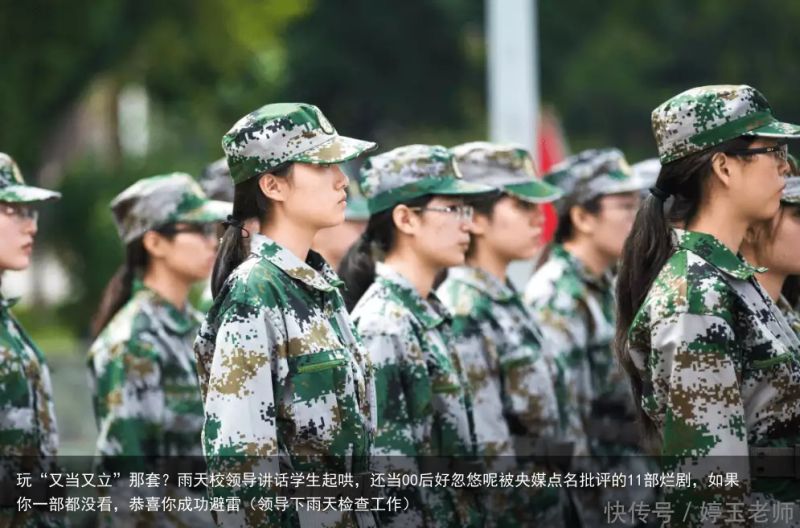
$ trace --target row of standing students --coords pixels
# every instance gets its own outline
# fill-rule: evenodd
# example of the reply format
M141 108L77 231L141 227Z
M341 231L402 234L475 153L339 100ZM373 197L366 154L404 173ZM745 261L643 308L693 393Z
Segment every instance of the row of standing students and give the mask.
M425 471L435 456L451 457L444 471L534 470L548 467L547 454L577 454L575 470L610 470L621 455L637 453L632 415L638 412L663 455L749 454L746 447L786 446L782 426L792 425L798 354L790 304L779 292L795 261L784 246L791 237L797 186L786 185L782 212L776 217L786 165L785 149L772 138L794 136L796 127L774 121L764 97L750 87L723 87L691 89L656 109L653 118L663 171L634 224L643 182L634 177L619 150L590 150L567 160L539 182L524 149L478 142L453 148L410 145L367 159L359 182L370 212L365 232L345 257L338 275L311 249L315 234L344 220L347 180L337 165L374 148L374 144L339 136L317 108L300 104L268 105L241 119L222 140L234 186L233 205L208 200L188 175L175 174L142 180L118 196L111 206L127 251L126 262L110 285L94 325L98 336L90 352L101 454L199 455L199 430L209 471L347 471L359 476L375 470ZM272 525L516 525L601 524L603 496L594 491L486 492L413 488L396 491L413 506L403 514L296 511L218 515L219 524ZM536 252L543 203L555 202L560 220L556 238L521 296L505 277L508 264ZM225 218L226 226L211 282L215 298L191 351L200 317L186 302L190 284L208 275L216 248L211 223ZM55 420L46 375L33 401L49 419L16 424L45 455L54 453ZM33 214L26 205L56 196L24 185L17 171L10 170L2 200L23 225ZM614 307L611 272L633 223L617 285L622 303L617 333L620 355L634 389L632 399L613 359ZM748 261L771 266L764 289L753 279L755 270L736 254L744 239ZM266 489L213 489L216 494L270 494ZM18 352L47 372L42 355L32 348ZM734 398L743 374L757 377ZM723 431L736 435L740 444L727 444ZM45 452L47 432L54 448ZM720 376L720 363L733 377Z

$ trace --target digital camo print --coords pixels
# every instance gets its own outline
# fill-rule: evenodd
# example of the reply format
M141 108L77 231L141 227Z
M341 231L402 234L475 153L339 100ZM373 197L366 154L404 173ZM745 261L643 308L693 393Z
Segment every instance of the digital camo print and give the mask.
M475 434L472 420L471 400L456 353L453 348L449 314L433 293L424 300L406 279L384 263L377 262L375 282L369 287L353 310L353 317L375 370L378 422L374 451L376 456L393 471L426 472L427 456L452 457L453 461L475 454ZM381 518L383 526L433 526L438 527L481 526L481 514L474 497L466 489L440 488L411 488L408 493L412 506L409 511L398 515L387 514ZM441 472L459 472L459 468L450 466Z
M785 178L785 189L782 191L781 202L794 205L800 205L800 177L795 176Z
M698 487L691 490L675 490L665 498L683 508L686 501L711 501L746 502L750 500L794 502L796 514L800 490L793 479L753 479L748 464L748 447L791 446L800 443L800 355L800 341L753 275L759 270L747 264L711 235L697 232L674 230L676 250L657 276L629 330L629 353L643 384L641 407L656 427L660 437L662 462L667 470L690 472ZM710 472L738 472L740 487L713 488L706 478ZM700 525L696 509L686 524Z
M629 389L612 349L615 330L615 303L610 273L600 277L592 276L581 262L560 244L553 244L547 261L533 274L526 287L524 299L544 336L556 375L556 386L565 438L575 443L576 467L588 471L607 471L648 472L644 461L630 458L628 468L616 456L638 454L638 429L634 421L635 411ZM600 522L604 503L610 500L628 501L642 497L625 495L625 490L615 491L591 488L574 490L574 498L578 504L579 513L590 526Z
M580 205L600 196L641 190L647 186L649 182L636 176L621 151L615 148L589 149L567 158L556 165L544 176L544 182L557 187L563 192L564 196L555 204L559 214L563 214L573 205Z
M25 184L23 177L15 161L7 154L0 152L0 202L19 203L35 202L56 200L62 196L57 192L31 186Z
M465 181L484 184L505 192L525 201L533 203L546 203L558 198L564 193L558 188L539 180L529 152L521 147L513 145L506 145L479 141L461 144L450 149L455 159L456 165Z
M452 154L444 146L415 144L400 147L378 155L369 157L361 169L359 180L360 190L367 200L370 213L374 214L388 209L399 203L425 195L463 195L489 192L493 188L483 185L475 184L464 181L454 162Z
M781 296L776 303L784 318L796 335L800 338L800 315L795 307L792 307L788 300L785 297Z
M651 120L661 162L665 164L693 153L701 151L742 135L782 138L800 137L800 126L780 122L773 116L771 107L764 96L757 90L747 85L710 85L690 89L676 95L653 110Z
M531 465L519 466L513 462L515 455L534 456L529 447L555 441L560 436L558 407L550 370L543 355L541 334L519 295L510 283L505 284L487 272L477 268L463 266L449 269L447 278L436 292L453 315L453 333L459 358L471 393L478 455L484 458L490 471L543 471ZM562 507L556 488L538 490L490 490L489 521L494 526L563 526Z
M224 157L211 163L205 167L198 181L205 194L211 199L232 202L234 197L234 184L231 177L226 158Z
M305 262L263 235L251 234L251 254L228 278L204 321L194 345L205 409L203 445L210 472L270 472L311 471L361 474L367 470L374 424L375 393L368 356L358 339L338 290L343 284L320 256L311 250ZM217 516L217 524L224 526L366 527L374 523L370 512L331 511L318 513L290 508L284 512L248 510ZM209 489L212 496L237 496L248 502L253 497L274 497L275 489L251 487Z
M50 375L44 356L8 310L16 301L0 297L0 483L3 487L3 495L10 496L8 489L9 482L16 486L16 473L27 472L38 477L39 473L53 471L53 457L57 456L58 434ZM5 504L4 497L0 495L0 526L31 527L60 525L55 518L36 512L18 512L16 504Z
M232 204L228 202L209 200L198 183L190 175L183 173L172 173L145 178L137 181L114 198L110 205L120 238L126 244L141 236L147 231L164 225L182 222L187 223L206 223L223 221L232 211Z
M266 105L244 116L224 135L222 142L233 182L237 184L269 171L287 162L298 162L316 164L342 163L376 147L376 143L340 136L317 106L301 103L277 103Z

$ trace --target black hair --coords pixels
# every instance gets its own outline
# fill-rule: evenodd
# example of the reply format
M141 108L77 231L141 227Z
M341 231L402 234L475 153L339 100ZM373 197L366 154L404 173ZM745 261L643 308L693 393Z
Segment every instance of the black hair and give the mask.
M347 309L351 311L375 279L375 253L386 254L394 246L396 229L392 216L393 207L384 211L371 215L364 232L361 236L349 249L343 258L338 269L338 274L345 284L343 295ZM410 207L424 207L433 199L435 195L424 195L401 203Z
M212 273L211 289L212 297L216 297L229 276L245 259L248 253L248 247L240 223L253 218L257 218L263 222L268 220L271 210L271 200L263 194L259 186L260 176L255 176L235 185L234 190L232 218L234 222L228 225L222 236ZM278 166L269 172L277 177L286 178L290 177L293 163L289 162Z
M660 441L655 424L643 411L641 404L643 381L630 356L628 331L654 280L675 250L673 246L671 232L672 226L685 227L695 219L706 195L706 184L712 172L712 159L716 153L746 148L756 139L742 136L701 152L691 154L663 165L654 187L671 196L666 202L652 195L645 199L635 218L631 231L625 242L619 268L616 291L617 301L617 313L615 350L620 363L630 379L634 401L645 435L646 444L655 449Z
M553 242L561 244L570 240L574 235L574 228L570 213L573 207L580 207L591 214L598 214L601 209L601 200L603 196L601 195L579 204L572 204L566 208L566 210L559 215L557 219L557 226L553 236Z

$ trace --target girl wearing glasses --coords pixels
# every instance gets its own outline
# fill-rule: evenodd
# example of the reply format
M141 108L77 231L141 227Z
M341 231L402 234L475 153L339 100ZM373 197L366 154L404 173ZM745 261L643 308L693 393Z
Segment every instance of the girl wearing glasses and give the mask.
M800 401L796 396L800 377L800 343L766 289L755 279L758 270L738 255L749 226L771 221L778 212L788 170L785 147L777 143L780 138L800 137L800 126L777 122L763 94L748 86L719 85L693 88L670 99L652 111L652 124L663 169L637 217L623 253L617 289L619 310L616 340L617 352L631 382L635 404L653 452L661 456L663 470L690 473L696 486L689 495L677 489L666 494L676 511L686 512L687 525L702 524L698 507L688 502L690 496L722 504L779 500L788 503L799 498L795 470L799 467L793 446L800 444ZM710 473L737 473L738 485L715 489Z
M375 370L378 423L374 452L388 464L382 470L405 469L412 473L437 470L425 466L435 457L444 457L439 471L468 473L477 469L469 468L464 457L475 455L473 419L469 392L452 346L449 315L432 290L437 273L450 266L463 264L465 252L469 244L469 226L473 210L463 204L463 196L491 191L490 187L464 182L457 173L451 154L442 146L409 145L368 159L361 172L360 187L368 202L370 217L365 232L344 258L340 271L346 285L346 298ZM478 503L468 493L453 489L407 488L399 492L413 504L407 512L382 514L381 522L387 525L472 526L480 522Z
M44 356L9 311L17 300L4 298L0 293L0 526L50 526L56 520L35 511L20 512L16 500L16 474L23 471L32 474L36 480L40 472L50 472L58 447L58 436L50 375ZM6 153L0 153L0 281L5 271L19 271L29 267L36 234L38 213L35 207L42 203L59 199L61 195L56 192L26 185L16 163Z
M117 456L168 457L201 455L202 406L192 345L200 322L199 313L187 302L190 288L210 275L217 247L215 237L216 225L232 210L229 203L208 200L197 183L186 173L173 173L139 180L121 193L110 203L119 235L125 246L125 261L108 284L93 323L94 342L89 350L88 361L94 393L94 407L98 425L97 454L104 458Z

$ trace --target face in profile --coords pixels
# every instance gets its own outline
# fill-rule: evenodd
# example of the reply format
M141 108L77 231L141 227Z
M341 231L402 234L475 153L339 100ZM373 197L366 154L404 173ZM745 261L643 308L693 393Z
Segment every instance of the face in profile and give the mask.
M490 215L476 214L471 226L475 244L479 244L488 251L507 262L531 258L541 248L541 239L544 216L540 205L530 203L510 195L505 195L495 203Z
M294 163L290 177L280 182L283 187L282 200L278 206L290 221L314 231L325 228L335 226L344 222L347 196L346 191L349 181L338 165L316 165L300 163Z
M427 205L413 212L419 216L419 222L414 226L413 241L415 251L426 261L436 268L450 267L465 264L465 254L469 246L470 238L469 232L471 221L471 213L472 209L465 206L462 198L445 196L435 196Z
M207 279L211 274L215 260L218 243L216 224L199 224L177 223L174 227L172 236L168 237L152 231L147 235L157 237L145 241L145 247L150 254L151 259L158 259L175 275L187 283L192 283Z
M37 220L38 214L34 204L0 202L0 271L9 270L24 270L30 265L34 242L38 227Z

